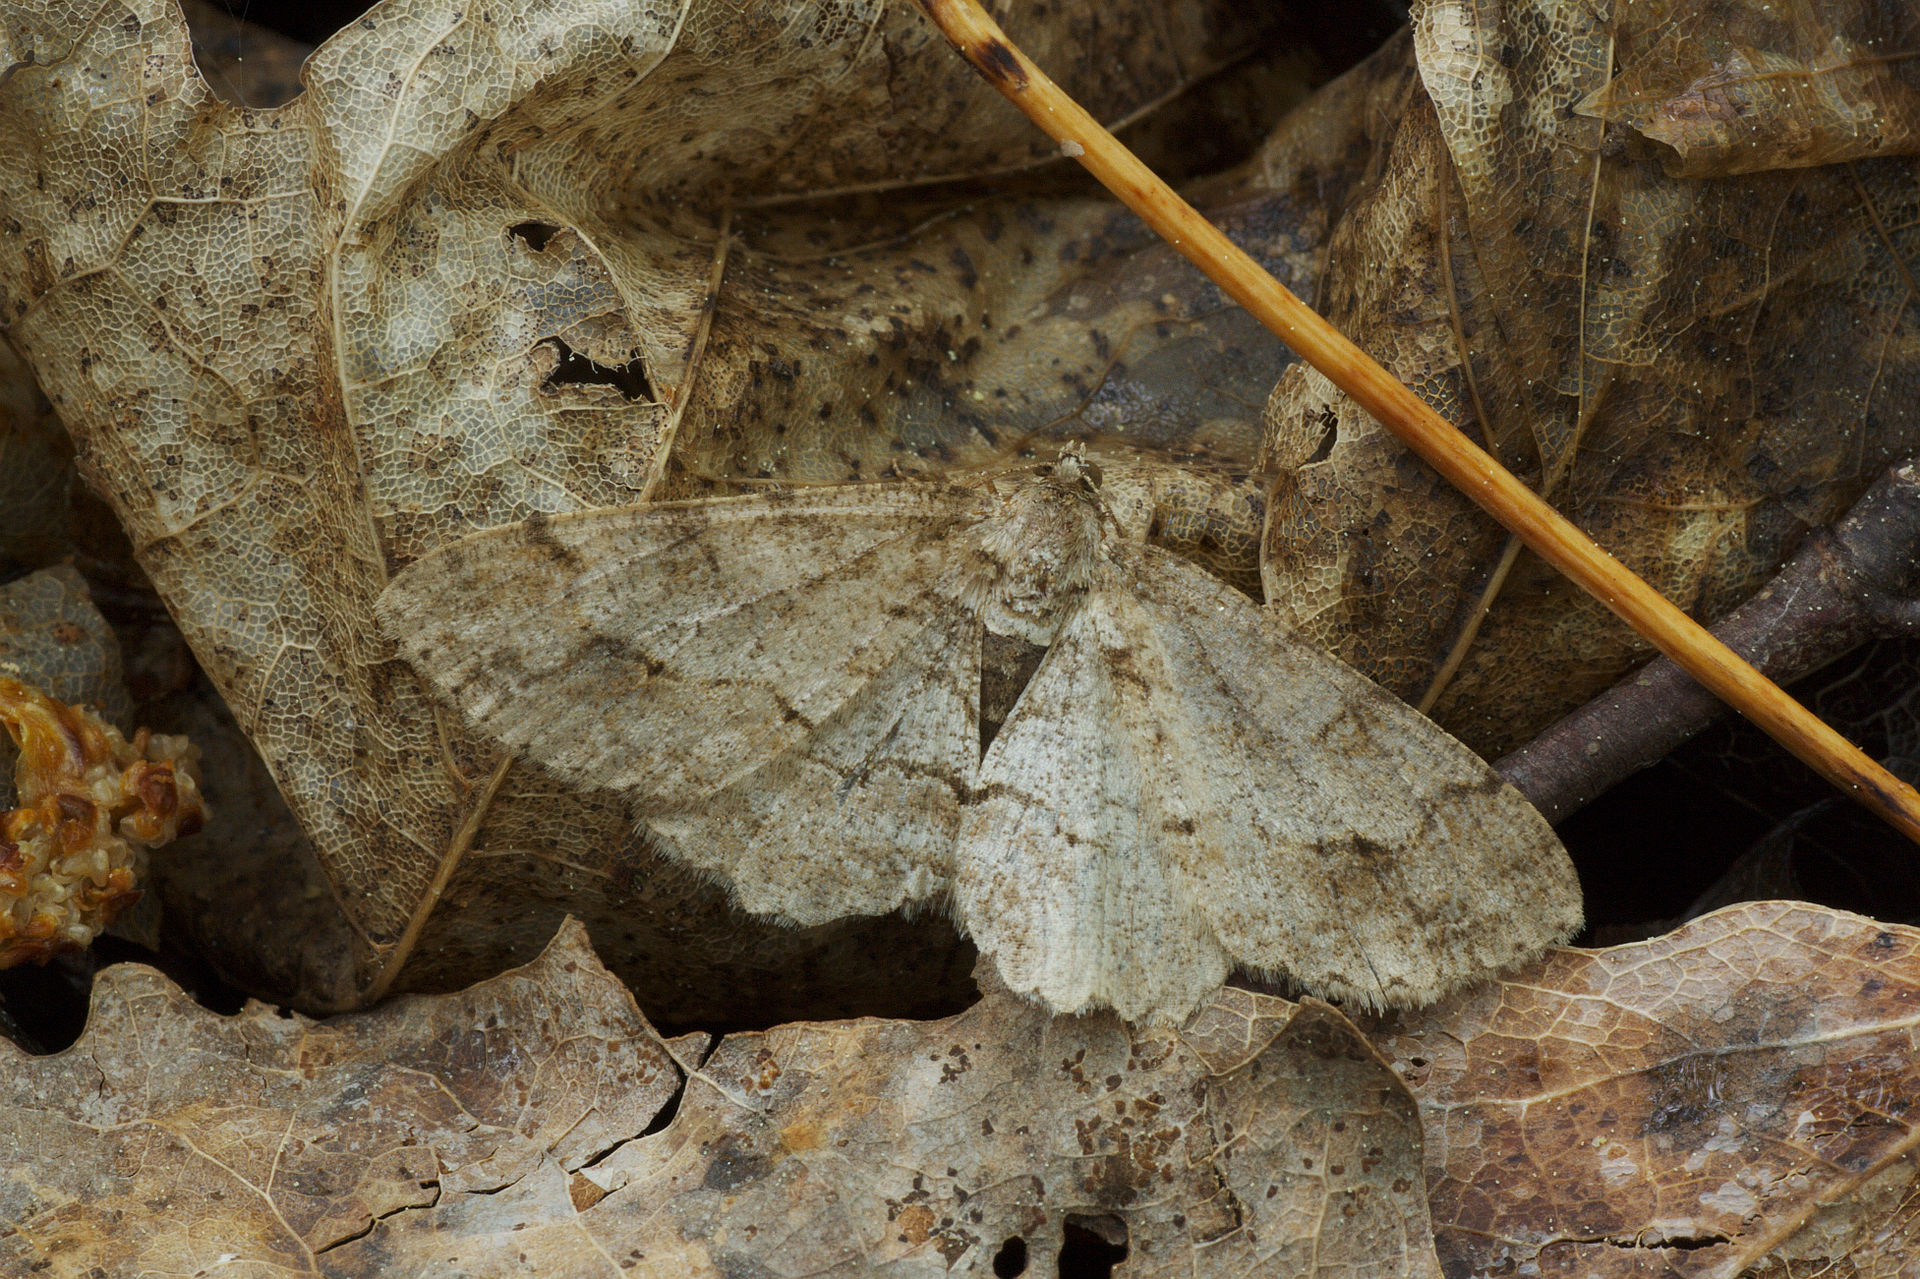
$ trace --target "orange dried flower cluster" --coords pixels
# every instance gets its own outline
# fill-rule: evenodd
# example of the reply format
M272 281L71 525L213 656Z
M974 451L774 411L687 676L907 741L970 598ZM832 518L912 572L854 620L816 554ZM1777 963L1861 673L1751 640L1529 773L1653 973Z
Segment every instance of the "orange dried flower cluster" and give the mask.
M59 951L83 948L141 893L136 884L145 867L146 850L200 829L206 819L197 779L197 752L184 737L155 736L143 727L131 742L89 710L71 707L17 681L0 676L0 720L21 750L15 776L19 807L0 813L0 968L28 961L44 961Z

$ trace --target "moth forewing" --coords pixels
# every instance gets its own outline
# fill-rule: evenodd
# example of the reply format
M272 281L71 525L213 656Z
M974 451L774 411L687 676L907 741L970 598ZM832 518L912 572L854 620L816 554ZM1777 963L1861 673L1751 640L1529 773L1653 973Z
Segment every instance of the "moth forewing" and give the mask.
M957 914L982 951L990 954L1008 987L1069 1014L1109 1005L1131 1020L1185 1015L1226 978L1232 963L1163 853L1160 824L1176 819L1163 804L1169 778L1151 772L1185 764L1135 734L1143 727L1127 683L1138 673L1115 648L1111 592L1097 585L1068 619L981 765L980 790L961 827L955 893Z
M880 561L889 580L921 581L952 558L934 547L978 517L977 494L946 486L899 484L610 509L529 521L481 533L433 552L399 574L380 598L379 617L410 662L481 729L576 783L627 791L654 807L696 804L805 740L936 617L912 586L891 609L871 607ZM797 644L781 636L810 636L819 644Z
M1183 560L1151 546L1115 549L1127 589L1114 591L1117 633L1127 636L1133 655L1153 653L1156 677L1128 685L1146 731L1129 739L1155 742L1162 763L1144 773L1156 787L1184 789L1157 802L1184 817L1161 824L1162 848L1199 912L1238 965L1288 975L1309 989L1376 1007L1428 1003L1479 975L1503 969L1569 937L1580 925L1580 893L1571 863L1546 821L1487 765L1429 720L1283 626L1277 617ZM1158 744L1174 724L1185 744L1173 753Z
M635 795L634 814L649 826L663 850L727 880L744 909L808 926L853 914L876 914L946 895L962 805L976 785L979 693L978 622L950 605L894 654L889 665L789 748L755 763L728 786L693 804L667 808L654 796ZM871 567L885 573L890 556L877 555ZM821 850L814 858L797 854L796 849Z

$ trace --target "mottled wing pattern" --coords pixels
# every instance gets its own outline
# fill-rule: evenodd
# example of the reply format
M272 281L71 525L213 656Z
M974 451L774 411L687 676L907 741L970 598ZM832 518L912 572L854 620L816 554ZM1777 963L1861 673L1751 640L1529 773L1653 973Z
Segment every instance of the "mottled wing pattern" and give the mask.
M380 621L413 664L480 729L573 782L623 791L680 855L729 879L748 909L808 921L891 907L941 888L948 870L960 796L971 783L976 749L977 628L953 600L951 537L980 520L985 501L969 490L927 484L836 489L589 512L498 528L440 549L399 573L379 602ZM795 840L811 838L816 857L794 859ZM810 860L818 877L792 874Z
M1231 963L1163 854L1153 801L1161 781L1149 774L1167 758L1184 762L1185 743L1169 742L1157 751L1136 741L1135 691L1118 679L1105 653L1111 630L1105 603L1114 592L1096 589L1068 619L981 764L979 796L963 821L955 857L955 906L964 927L1013 991L1042 999L1057 1012L1074 1013L1109 1004L1131 1021L1165 1010L1190 1011L1227 977Z
M984 800L963 825L956 870L961 915L1012 984L1066 1010L1108 1001L1130 1016L1184 1012L1194 983L1219 980L1229 963L1290 975L1312 990L1375 1007L1425 1003L1474 978L1526 959L1579 927L1581 900L1570 862L1542 817L1465 747L1202 571L1154 547L1118 546L980 767Z
M636 811L668 853L727 878L744 908L810 925L852 914L880 913L945 893L961 808L974 783L979 741L980 624L958 607L941 614L899 649L888 666L800 739L699 803L674 809L637 802Z

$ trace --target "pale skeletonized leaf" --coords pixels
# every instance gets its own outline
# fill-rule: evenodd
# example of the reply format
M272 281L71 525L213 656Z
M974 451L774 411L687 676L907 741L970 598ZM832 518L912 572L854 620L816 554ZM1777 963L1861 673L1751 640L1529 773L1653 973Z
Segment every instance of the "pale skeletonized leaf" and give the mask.
M481 730L574 782L626 793L637 819L679 857L721 878L749 910L806 923L946 901L1009 986L1063 1013L1111 1006L1130 1019L1183 1018L1239 964L1374 1007L1424 1002L1565 939L1580 925L1580 895L1570 862L1542 818L1484 764L1429 722L1285 630L1271 612L1119 524L1096 471L1072 452L1053 463L977 477L969 485L897 483L676 503L531 521L452 544L409 565L380 600L379 617L412 663ZM982 651L988 635L1047 648L1026 688L983 750Z

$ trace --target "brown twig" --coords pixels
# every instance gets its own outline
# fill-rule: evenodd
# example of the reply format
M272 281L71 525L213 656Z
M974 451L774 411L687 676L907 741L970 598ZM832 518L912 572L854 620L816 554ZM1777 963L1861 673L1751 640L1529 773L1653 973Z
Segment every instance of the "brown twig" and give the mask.
M923 8L955 48L988 80L1179 252L1477 504L1726 702L1738 708L1790 751L1916 842L1920 842L1920 796L1783 692L1582 533L1270 275L1172 190L1019 51L974 0L919 0Z
M1714 628L1714 634L1768 676L1785 683L1809 674L1871 639L1920 633L1920 468L1909 462L1885 472L1841 521L1810 536L1768 585ZM1660 657L1500 760L1496 767L1553 822L1570 815L1629 774L1666 756L1716 717L1721 705L1670 660Z

